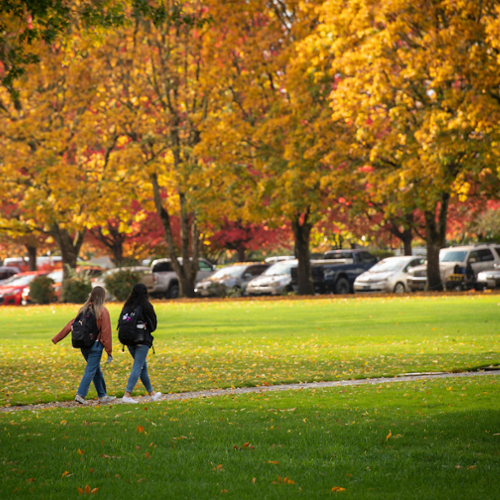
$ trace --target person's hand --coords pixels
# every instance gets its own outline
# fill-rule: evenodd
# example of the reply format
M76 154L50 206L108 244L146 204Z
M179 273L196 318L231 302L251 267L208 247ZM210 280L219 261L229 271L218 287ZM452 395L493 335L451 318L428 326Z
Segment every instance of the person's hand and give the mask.
M108 355L108 357L106 363L108 364L112 362L113 360L113 359L112 355Z

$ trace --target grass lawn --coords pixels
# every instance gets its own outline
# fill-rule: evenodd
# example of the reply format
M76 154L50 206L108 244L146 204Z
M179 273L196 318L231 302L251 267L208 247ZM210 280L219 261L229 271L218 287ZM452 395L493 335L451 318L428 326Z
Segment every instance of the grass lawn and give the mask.
M500 376L478 376L473 378L451 379L268 393L133 405L122 405L0 413L0 488L3 500L18 498L80 498L79 491L94 491L95 498L118 499L158 498L193 499L231 498L236 499L284 499L303 498L472 500L498 498L500 479Z
M411 372L444 371L460 371L500 362L500 295L471 295L448 296L360 297L344 298L328 297L311 300L172 301L155 303L159 324L155 337L156 354L149 353L148 362L154 388L164 393L204 389L388 376ZM55 347L50 340L76 313L77 305L0 307L0 406L73 399L85 365L80 352L72 348L69 336ZM131 358L127 351L123 352L115 336L114 362L105 371L109 394L122 396L131 367ZM116 325L120 304L109 304L112 321ZM144 393L142 386L137 386L136 394ZM97 396L92 387L89 397Z

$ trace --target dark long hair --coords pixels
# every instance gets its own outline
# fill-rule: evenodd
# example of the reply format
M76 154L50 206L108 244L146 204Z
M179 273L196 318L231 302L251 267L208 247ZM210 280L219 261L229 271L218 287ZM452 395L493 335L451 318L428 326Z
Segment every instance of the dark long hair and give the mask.
M142 283L137 283L133 288L129 296L126 300L123 309L127 308L130 309L134 309L140 305L140 306L144 307L145 304L149 303L149 296L146 285Z

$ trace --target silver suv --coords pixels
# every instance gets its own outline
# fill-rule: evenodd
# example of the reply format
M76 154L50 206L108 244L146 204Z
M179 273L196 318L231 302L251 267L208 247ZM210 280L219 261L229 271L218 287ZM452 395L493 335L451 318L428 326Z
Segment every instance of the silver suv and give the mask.
M445 248L440 250L439 259L439 264L441 280L444 287L451 287L453 283L452 279L460 275L467 276L470 280L475 281L479 272L494 269L495 265L500 264L500 246L497 244L493 244L477 243L479 244L455 246ZM415 267L409 271L407 281L409 287L412 291L425 290L427 282L427 265L423 264Z
M177 275L172 267L170 258L155 259L151 264L151 268L155 281L155 288L152 295L174 299L179 296L180 288ZM200 258L198 261L198 271L196 277L196 283L201 280L206 278L214 273L215 267L207 260ZM182 265L182 258L179 258L179 261Z

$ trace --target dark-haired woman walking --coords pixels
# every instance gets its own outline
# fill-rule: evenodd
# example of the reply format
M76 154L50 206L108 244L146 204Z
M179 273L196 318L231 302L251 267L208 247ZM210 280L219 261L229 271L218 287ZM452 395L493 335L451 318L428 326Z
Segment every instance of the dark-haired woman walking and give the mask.
M81 404L85 404L85 397L87 396L91 381L93 382L97 392L100 403L108 403L116 398L109 395L108 397L104 377L100 367L100 363L103 349L105 349L108 355L108 362L112 360L112 332L109 311L104 307L105 299L105 290L101 287L97 286L92 291L88 299L77 314L83 313L84 315L89 311L94 315L96 320L98 333L95 341L91 347L82 347L81 351L87 363L84 373L75 397L75 401ZM56 344L67 336L71 332L75 318L68 323L51 341Z
M124 304L120 317L128 311L132 311L140 306L142 311L142 317L145 328L144 342L137 345L126 345L129 351L134 360L132 371L129 377L125 393L122 399L123 403L138 403L131 396L139 377L150 396L152 401L156 401L161 397L161 393L153 390L149 377L146 360L149 350L152 346L153 340L152 332L156 330L157 324L157 318L153 307L149 300L148 291L144 284L140 283L135 285L131 293Z

